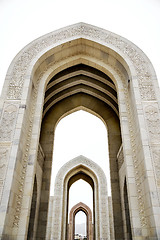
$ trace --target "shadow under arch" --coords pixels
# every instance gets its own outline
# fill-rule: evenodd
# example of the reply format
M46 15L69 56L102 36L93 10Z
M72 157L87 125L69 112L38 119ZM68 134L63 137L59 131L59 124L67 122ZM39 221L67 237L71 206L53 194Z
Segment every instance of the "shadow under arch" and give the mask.
M66 228L67 224L66 220L67 212L67 204L68 188L69 180L73 177L80 173L80 174L84 174L91 178L93 182L94 186L94 191L95 213L95 239L108 238L110 237L109 222L108 200L107 191L107 184L105 175L102 169L95 163L89 159L83 156L78 157L73 159L68 162L64 165L62 167L59 171L56 177L55 184L55 192L54 192L52 224L50 231L51 231L51 238L56 235L58 239L67 239L67 233Z

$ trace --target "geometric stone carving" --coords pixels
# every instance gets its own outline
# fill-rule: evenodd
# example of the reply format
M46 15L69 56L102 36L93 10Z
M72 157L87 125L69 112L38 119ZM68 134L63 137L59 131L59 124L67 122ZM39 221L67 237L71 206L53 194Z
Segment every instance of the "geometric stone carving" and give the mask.
M0 126L0 141L11 141L12 136L15 123L17 112L17 107L15 105L11 104L11 105L6 106L3 113Z
M147 106L145 110L146 117L148 129L150 136L152 142L157 143L155 142L159 143L160 139L160 120L158 108L157 108L153 106Z
M67 40L75 38L84 37L91 39L96 39L103 44L110 44L119 50L129 58L133 65L136 70L136 73L138 77L139 83L139 87L141 94L143 100L155 100L155 95L150 76L147 70L145 59L140 55L136 49L129 45L127 41L123 38L119 39L119 37L112 33L105 30L95 28L94 26L90 26L83 23L71 26L67 29L61 29L61 31L49 34L50 35L45 36L41 39L35 40L35 43L25 49L23 55L19 57L15 63L12 74L13 77L10 80L8 88L7 99L21 99L22 90L24 82L26 71L27 73L27 68L32 60L35 56L46 48L51 46L62 40ZM145 86L143 84L143 80L148 82L149 85Z
M3 149L5 148L1 149L0 150L0 202L1 200L3 190L4 182L6 174L7 167L8 163L8 158L7 160L8 156L8 149Z
M153 85L150 81L149 83L143 83L139 84L140 92L141 92L141 96L143 100L155 100L155 94L154 90Z
M66 239L64 236L66 225L66 217L64 213L63 209L67 209L67 204L68 184L70 179L75 176L79 174L85 174L85 176L89 176L92 180L94 184L93 189L94 189L95 217L95 230L96 234L95 239L104 239L109 240L110 238L108 207L107 186L106 178L104 173L102 169L95 163L89 159L83 156L79 156L71 160L62 166L58 173L56 177L55 184L55 189L54 196L52 222L51 235L51 239L62 240Z
M160 150L158 149L153 149L153 158L155 171L157 183L157 186L160 187Z

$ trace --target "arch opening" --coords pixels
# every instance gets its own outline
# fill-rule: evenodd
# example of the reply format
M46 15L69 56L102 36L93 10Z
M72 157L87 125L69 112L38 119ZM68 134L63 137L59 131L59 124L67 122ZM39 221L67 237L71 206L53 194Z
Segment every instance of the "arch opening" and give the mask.
M74 235L74 239L76 239L76 237L80 237L79 238L81 237L83 239L87 239L88 235L87 237L87 219L86 219L87 217L84 211L80 210L80 211L76 213L75 218L75 226Z
M69 193L68 200L68 208L70 213L70 209L80 201L87 205L92 211L93 213L93 185L92 187L88 181L87 182L87 177L89 181L89 177L86 176L85 179L81 177L74 182L68 189ZM82 177L82 172L81 175ZM68 216L69 218L69 213Z
M85 212L81 210L80 210L76 213L75 218L75 223L74 234L74 238L75 240L78 235L79 239L81 237L83 239L88 239L86 238L90 236L87 236L87 219L86 219L87 217Z
M117 204L121 205L120 196L119 181L116 180L116 184L114 179L118 179L118 173L115 174L117 162L116 163L117 153L121 144L121 135L119 117L118 102L116 88L111 78L102 72L89 66L83 64L79 64L72 67L67 68L61 72L51 79L46 87L46 91L44 100L43 117L40 141L42 148L48 151L49 145L53 147L54 131L52 135L51 129L55 129L58 121L64 116L78 109L86 109L96 115L101 117L107 128L109 133L108 140L109 144L110 160L111 184L111 188L115 189L114 185L117 185L118 192L112 191L112 198L114 203L112 208L117 208ZM119 218L114 211L114 221L117 222L115 231L119 236L119 232L123 235L122 221L120 219L122 218L121 207L119 205ZM51 132L50 140L48 139L48 135L46 134L46 130ZM50 156L52 156L53 148L52 150L50 146ZM114 147L110 142L114 141ZM119 199L119 204L117 201L117 195ZM50 167L52 163L50 158ZM51 177L51 171L49 175ZM88 88L88 83L90 85ZM50 182L48 186L49 189ZM64 82L64 85L61 83Z
M82 202L81 199L83 199L83 203L84 202L81 207L78 205L79 207L75 210L74 215L74 222L75 220L75 215L81 210L83 210L86 215L88 212L87 210L83 208L83 207L89 205L91 210L89 210L91 215L91 219L89 220L88 220L88 216L89 215L85 216L87 217L87 233L88 238L86 239L95 239L95 189L93 179L88 175L82 171L79 171L69 179L68 183L67 196L67 215L70 222L69 216L70 218L71 216L70 215L72 211L71 208L71 207L74 209L73 203L71 202L71 188L77 183L81 180L86 184L89 185L89 188L86 188L86 189L90 191L90 194L87 191L86 193L87 196L86 196L83 194L85 194L85 188L81 189L80 188L75 191L74 194L78 193L79 195L79 191L83 196L84 197L80 196L78 200ZM75 221L73 224L73 236L75 236ZM91 228L91 227L89 227L89 221L90 221L90 224L92 224L92 230L91 234L90 231L88 228ZM87 199L85 198L88 196L89 198L90 196L90 201ZM84 188L84 184L80 186ZM68 232L68 228L66 225L66 229ZM87 201L89 203L86 205ZM67 223L68 226L68 221L66 221ZM68 233L65 234L68 236ZM91 188L92 191L91 192L90 189ZM74 205L77 206L77 205L78 204ZM92 218L93 216L93 220Z
M110 170L109 161L107 132L106 125L98 118L91 113L91 114L85 109L82 110L76 109L76 111L72 113L60 120L56 127L55 132L54 139L55 137L54 144L53 157L52 170L51 185L51 189L50 194L53 195L54 193L54 183L56 175L61 166L71 159L77 156L82 155L92 159L95 162L99 164L99 165L104 171L106 175L107 179L108 194L111 195L110 176Z

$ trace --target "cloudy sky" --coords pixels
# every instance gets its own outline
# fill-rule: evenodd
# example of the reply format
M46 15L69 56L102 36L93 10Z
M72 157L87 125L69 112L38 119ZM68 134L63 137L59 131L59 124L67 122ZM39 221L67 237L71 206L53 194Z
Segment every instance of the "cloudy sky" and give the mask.
M0 0L0 31L1 35L0 40L0 90L3 84L8 67L14 57L25 45L44 34L69 25L79 22L85 22L106 29L122 36L133 42L142 49L150 59L155 69L160 83L160 80L160 5L160 0L101 0L97 1L91 0L81 0L79 1L71 0L5 0ZM86 113L80 112L71 115L64 121L62 120L57 127L55 147L54 160L60 163L59 166L63 165L68 160L77 155L82 154L99 163L104 169L109 167L103 165L107 155L107 148L106 139L107 133L104 125L94 117ZM68 133L69 130L70 139L65 139ZM77 198L72 205L76 204ZM92 142L96 135L96 140ZM80 128L80 132L76 131ZM67 153L67 148L70 149ZM91 120L93 124L91 125Z
M2 86L8 66L14 57L23 47L36 38L40 37L40 36L59 28L79 22L85 22L108 30L118 34L130 40L140 47L145 52L152 62L156 70L159 80L160 78L160 63L159 59L160 49L160 0L101 0L97 1L93 0L82 0L78 1L72 0L17 0L0 0L0 28L1 32L0 43L0 88Z

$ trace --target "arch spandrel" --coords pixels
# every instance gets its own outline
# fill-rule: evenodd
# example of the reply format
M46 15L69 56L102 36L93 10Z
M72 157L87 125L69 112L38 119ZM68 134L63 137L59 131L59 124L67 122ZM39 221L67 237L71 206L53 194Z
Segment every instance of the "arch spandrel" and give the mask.
M56 236L60 236L56 239L65 239L66 227L66 216L67 206L68 184L69 180L75 175L81 172L87 175L92 179L94 184L95 212L95 231L96 233L95 238L98 239L104 238L110 240L109 223L108 198L107 193L107 183L105 175L102 169L95 163L91 160L83 156L79 156L71 160L64 165L62 167L57 174L55 181L55 187L53 207L52 225L51 230L51 237ZM63 225L60 224L63 222ZM106 212L106 214L103 213Z

